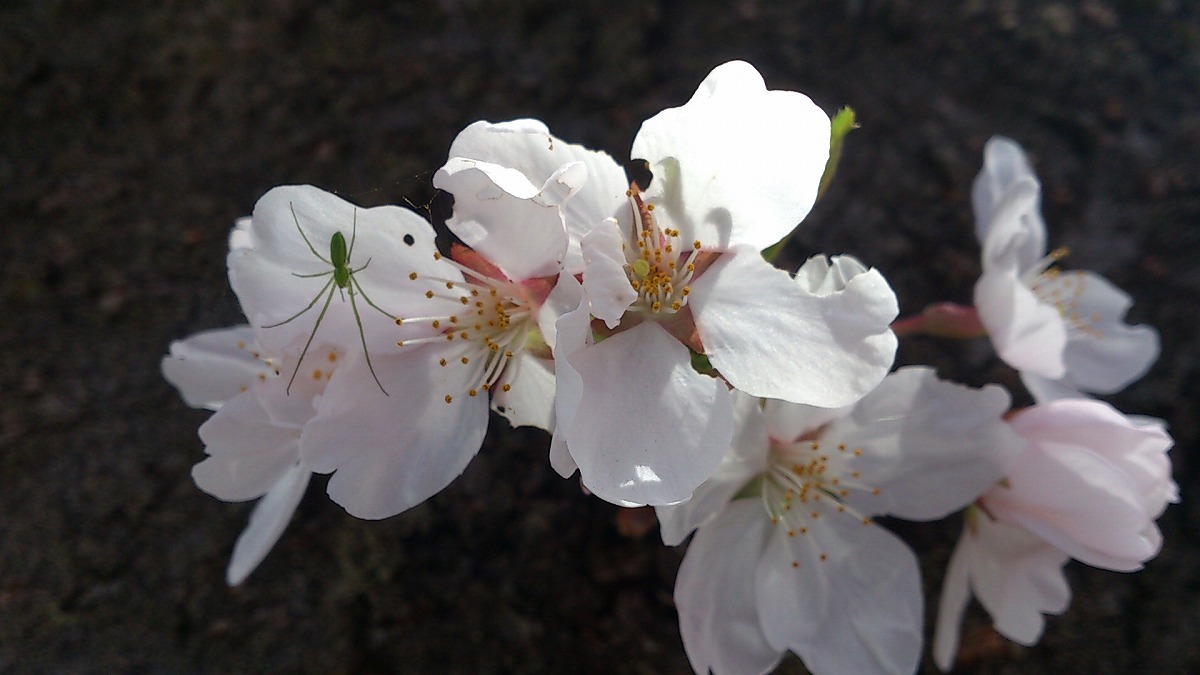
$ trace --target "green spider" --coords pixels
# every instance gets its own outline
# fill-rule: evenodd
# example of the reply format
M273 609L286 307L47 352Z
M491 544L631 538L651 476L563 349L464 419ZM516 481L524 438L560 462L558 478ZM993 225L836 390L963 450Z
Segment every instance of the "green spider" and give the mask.
M355 299L356 291L373 308L394 321L395 317L378 306L370 299L354 276L369 266L370 259L362 266L356 269L351 267L351 258L356 237L356 211L354 212L351 239L348 247L342 231L335 231L330 242L330 254L328 259L321 255L307 237L299 223L293 205L289 203L296 227L313 255L332 268L324 272L309 274L291 273L297 278L315 278L329 275L331 277L307 306L287 319L262 328L268 329L287 324L303 315L314 307L323 294L325 301L294 369L287 387L288 394L306 354L329 307L336 289L344 303L347 292L354 315L368 367L377 385L385 395L389 395L380 382L371 363L360 316Z

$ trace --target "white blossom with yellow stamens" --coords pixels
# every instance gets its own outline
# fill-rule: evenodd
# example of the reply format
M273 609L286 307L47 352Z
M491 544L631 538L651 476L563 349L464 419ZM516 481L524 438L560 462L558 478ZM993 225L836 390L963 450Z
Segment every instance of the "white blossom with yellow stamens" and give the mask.
M976 233L982 245L982 274L975 287L975 304L980 318L1002 360L1021 372L1022 379L1037 401L1084 396L1083 392L1113 394L1143 375L1159 354L1158 334L1152 327L1127 325L1123 318L1133 302L1128 295L1097 274L1084 271L1063 272L1053 266L1068 255L1063 247L1046 254L1046 226L1040 214L1040 186L1021 147L1007 138L993 137L985 147L983 168L975 180L972 197L976 220Z
M776 666L784 650L797 653L813 673L912 673L921 652L922 596L915 556L899 539L874 523L871 517L884 514L919 520L938 519L967 504L1003 474L1022 444L1002 420L1010 398L999 386L976 390L938 380L931 368L903 368L890 376L852 407L825 409L754 398L735 392L735 435L728 454L716 473L687 503L657 508L664 543L675 545L696 531L681 566L674 591L685 649L696 672L763 673Z

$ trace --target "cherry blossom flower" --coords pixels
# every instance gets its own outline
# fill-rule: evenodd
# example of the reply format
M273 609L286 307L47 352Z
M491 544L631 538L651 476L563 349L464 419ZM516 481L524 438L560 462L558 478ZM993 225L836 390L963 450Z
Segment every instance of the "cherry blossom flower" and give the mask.
M303 422L286 413L274 419L252 389L278 384L283 362L264 355L255 341L253 330L248 325L202 332L171 344L169 354L161 361L164 375L179 391L189 405L217 412L199 429L209 457L195 466L192 474L199 488L224 501L258 500L248 525L236 542L226 576L228 585L238 585L257 567L281 536L307 486L312 473L300 462L299 445ZM323 388L324 379L304 378L296 389L296 400L308 402ZM319 350L329 363L337 362L339 352ZM294 405L274 409L280 413L293 412L302 408Z
M1003 481L987 490L968 512L965 527L945 575L934 646L935 660L944 671L950 669L957 647L961 617L973 593L992 617L996 630L1009 639L1027 646L1038 642L1044 626L1043 614L1058 614L1066 609L1071 595L1061 568L1070 557L1107 570L1135 571L1159 552L1162 539L1155 521L1168 504L1179 500L1166 451L1174 444L1160 422L1125 416L1104 402L1064 398L1025 409L1011 418L1011 427L1027 444Z
M1085 271L1063 272L1053 266L1066 255L1065 248L1046 253L1046 226L1040 214L1040 186L1021 147L1007 138L993 137L985 146L983 168L974 183L972 197L976 220L976 234L983 247L983 272L974 290L979 316L1002 360L1020 371L1024 383L1038 401L1084 396L1083 392L1113 394L1143 375L1160 353L1157 331L1147 326L1128 326L1123 319L1132 302L1129 296L1099 275Z
M522 287L490 275L483 258L461 249L469 264L456 263L438 254L431 225L414 213L392 206L361 209L316 188L302 186L273 189L257 203L252 221L242 223L231 237L230 280L263 348L285 360L297 357L313 329L312 319L279 324L310 300L321 280L296 275L314 272L312 249L353 226L356 264L367 266L355 274L363 292L387 312L352 313L349 303L334 299L316 333L318 339L346 354L345 362L331 372L314 370L311 376L326 379L322 395L314 397L300 437L300 460L314 472L333 473L327 489L331 498L359 518L383 518L402 512L440 491L463 471L480 447L488 421L488 388L509 389L515 376L506 366L513 362L531 324ZM544 376L531 367L527 397L544 411L550 409ZM286 397L299 407L298 397Z
M632 157L647 160L655 177L644 194L609 156L558 140L538 121L522 120L501 124L477 123L461 133L450 153L512 168L538 183L565 162L583 162L589 181L562 211L570 241L563 268L582 273L584 304L560 319L555 355L558 393L552 463L565 476L579 468L584 484L599 496L620 504L665 504L685 499L716 467L732 433L726 383L692 368L692 352L704 354L727 382L752 394L826 406L850 404L878 383L892 363L896 341L886 326L896 314L895 296L878 275L863 277L839 293L815 294L764 261L758 252L790 233L812 206L829 152L829 118L802 93L767 90L760 75L747 63L731 62L714 69L685 106L665 110L645 122L634 141ZM602 320L600 340L593 339L591 317Z
M734 393L736 430L730 452L717 471L687 503L657 508L665 544L679 544L694 528L696 532L679 571L675 592L685 650L697 673L767 673L787 650L797 653L813 673L913 672L918 662L921 647L922 599L916 557L899 539L873 523L871 516L885 514L920 520L941 518L969 502L1002 474L1021 444L1000 418L1010 402L1007 393L993 385L977 391L938 380L931 369L913 367L894 372L855 405L837 409L823 409Z

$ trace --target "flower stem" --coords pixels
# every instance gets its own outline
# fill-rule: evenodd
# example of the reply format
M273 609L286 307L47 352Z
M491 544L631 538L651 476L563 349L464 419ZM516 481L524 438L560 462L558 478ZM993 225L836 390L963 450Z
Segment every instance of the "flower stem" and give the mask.
M928 305L919 315L903 318L894 322L891 327L894 333L900 337L923 335L961 339L970 339L985 337L987 333L974 307L946 302Z

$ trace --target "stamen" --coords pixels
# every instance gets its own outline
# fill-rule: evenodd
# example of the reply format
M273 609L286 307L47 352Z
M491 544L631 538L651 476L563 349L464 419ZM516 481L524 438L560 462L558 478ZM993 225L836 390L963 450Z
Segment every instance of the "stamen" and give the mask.
M438 356L438 365L445 368L453 361L469 369L464 379L471 384L461 393L473 397L502 385L504 392L511 389L510 384L499 382L505 377L506 367L524 346L528 335L535 327L535 311L519 287L511 281L487 277L439 254L435 258L463 272L463 279L455 279L421 276L422 283L436 284L423 293L429 299L437 298L443 302L439 307L445 314L434 313L426 316L405 317L395 322L402 326L428 325L434 333L397 342L400 348L432 343L445 344L451 352L442 351ZM458 391L445 395L448 404ZM457 312L449 308L461 306Z
M626 254L627 262L625 269L631 287L639 296L630 307L643 312L656 315L671 315L682 310L686 305L690 290L689 284L696 270L695 260L702 246L700 240L693 241L690 249L681 245L679 229L661 228L653 215L654 204L644 202L635 183L627 191L635 224L628 237L628 247L624 242L622 247ZM681 255L680 250L686 250L686 255Z
M765 511L773 524L784 524L789 538L804 535L809 529L831 518L837 520L847 515L863 526L869 526L874 522L845 501L853 491L878 496L882 492L880 488L864 484L860 481L860 472L848 470L857 458L864 454L863 448L842 443L814 440L810 434L808 438L788 442L772 439L768 465L764 475L760 494ZM823 562L829 559L824 552L818 552L818 559ZM836 448L837 452L821 452L823 447Z

